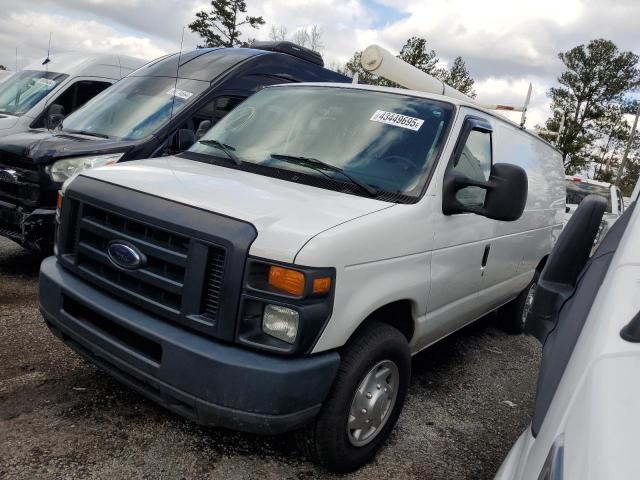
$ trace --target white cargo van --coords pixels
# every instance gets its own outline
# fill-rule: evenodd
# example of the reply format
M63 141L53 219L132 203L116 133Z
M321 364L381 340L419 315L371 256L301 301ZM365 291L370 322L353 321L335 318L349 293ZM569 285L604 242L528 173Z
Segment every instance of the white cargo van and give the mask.
M0 83L0 137L32 128L47 127L49 121L48 114L54 112L57 122L118 80L145 64L143 60L121 55L103 54L60 53L38 61L15 73Z
M561 154L543 140L470 101L416 91L346 84L306 84L270 86L250 97L220 121L186 153L86 171L67 183L61 202L56 255L42 262L40 281L40 308L50 329L76 351L128 385L170 409L199 422L254 432L273 433L298 430L299 443L309 457L333 471L354 470L370 459L388 437L402 409L410 377L411 355L501 306L504 324L519 332L531 303L534 281L561 230L566 202Z

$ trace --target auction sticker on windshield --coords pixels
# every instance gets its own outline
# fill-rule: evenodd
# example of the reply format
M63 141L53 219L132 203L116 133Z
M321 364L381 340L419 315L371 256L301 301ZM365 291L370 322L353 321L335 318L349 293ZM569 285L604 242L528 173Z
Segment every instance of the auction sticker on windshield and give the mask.
M424 120L387 111L377 110L369 120L400 127L416 131L418 131L424 122Z
M193 94L192 92L187 91L175 88L172 88L166 92L167 94L172 96L174 95L177 97L185 100L190 98Z

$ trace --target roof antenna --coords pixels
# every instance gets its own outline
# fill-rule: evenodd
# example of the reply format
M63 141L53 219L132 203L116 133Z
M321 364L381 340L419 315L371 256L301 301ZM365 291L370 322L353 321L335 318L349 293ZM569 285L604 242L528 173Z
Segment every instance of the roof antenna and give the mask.
M177 89L177 84L180 65L182 49L183 49L183 42L184 38L185 26L183 26L181 42L180 46L180 50L177 64L175 80L172 99L171 110L169 121L172 119Z
M47 64L51 61L50 56L50 51L51 43L52 33L50 32L48 48L47 52L47 56L45 60L43 61L42 65L46 65Z
M16 47L15 52L15 70L17 73L18 69L18 47Z
M526 117L528 107L530 102L532 91L532 84L530 83L525 101L522 112L520 127L523 128L525 127Z

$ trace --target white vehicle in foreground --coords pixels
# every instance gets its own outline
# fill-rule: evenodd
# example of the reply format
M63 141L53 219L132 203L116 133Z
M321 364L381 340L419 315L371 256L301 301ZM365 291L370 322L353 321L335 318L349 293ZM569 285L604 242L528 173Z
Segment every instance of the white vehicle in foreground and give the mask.
M586 197L563 232L541 276L534 305L526 327L544 344L532 424L515 443L496 476L496 480L597 480L601 479L634 480L640 478L640 464L637 457L637 439L640 428L640 378L640 296L637 289L640 284L640 210L637 206L638 190L637 186L633 196L635 201L606 235L592 257L588 258L606 203L601 197Z
M32 128L47 127L52 120L49 115L53 116L58 123L67 115L74 111L96 95L147 62L124 55L100 54L60 53L51 56L50 60L42 59L11 75L4 81L0 82L0 137Z
M370 459L388 437L402 409L410 377L411 355L501 306L504 324L516 332L522 329L536 279L562 227L565 195L561 155L552 146L511 122L468 101L421 92L360 85L319 83L266 87L225 116L188 151L176 156L138 161L83 172L64 189L56 256L42 262L39 300L46 323L65 343L127 384L170 409L203 423L262 433L300 430L300 445L311 459L334 471L354 470Z
M602 220L601 225L595 240L596 246L618 218L626 210L622 193L618 187L609 183L598 181L577 176L566 176L566 185L567 193L566 204L565 225L571 217L582 200L589 195L597 195L603 197L607 202L607 206Z

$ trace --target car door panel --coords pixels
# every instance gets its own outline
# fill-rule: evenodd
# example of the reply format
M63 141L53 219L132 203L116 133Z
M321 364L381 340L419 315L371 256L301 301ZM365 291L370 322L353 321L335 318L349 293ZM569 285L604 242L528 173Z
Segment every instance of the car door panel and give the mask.
M482 264L485 248L490 245L494 234L494 221L475 214L444 215L441 210L435 213L434 226L434 247L431 260L431 285L428 302L426 323L431 327L423 340L425 346L469 323L483 314L482 308L478 306L477 297L481 282ZM480 172L488 177L490 166L469 165L469 158L483 155L482 149L470 145L470 151L460 156L463 163L459 171L467 175ZM478 112L462 106L453 131L461 131L468 116L479 117ZM456 168L453 159L445 159L447 167L441 168L434 180L442 184L447 168ZM458 196L459 200L465 199L471 201L476 197L480 197L479 193L470 189ZM480 116L490 122L489 116ZM439 205L443 204L440 192Z

